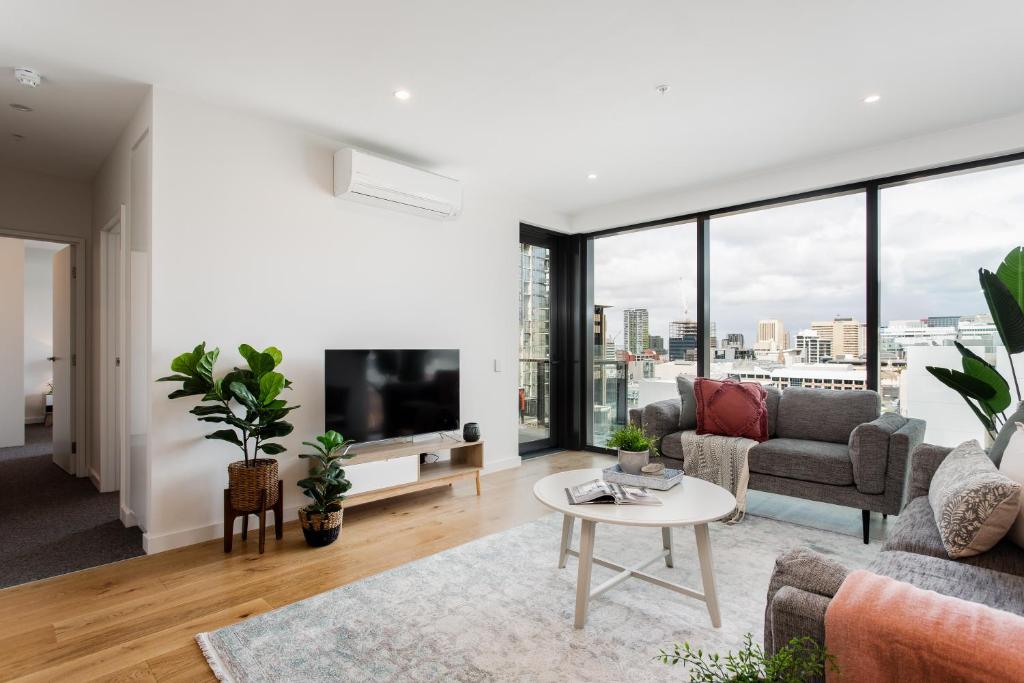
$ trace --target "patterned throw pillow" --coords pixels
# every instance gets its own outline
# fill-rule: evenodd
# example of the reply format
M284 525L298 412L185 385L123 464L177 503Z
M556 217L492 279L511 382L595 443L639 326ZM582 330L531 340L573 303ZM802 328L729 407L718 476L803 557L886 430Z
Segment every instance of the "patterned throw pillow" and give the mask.
M1016 422L1012 433L1001 456L1001 460L999 468L1000 472L1024 486L1024 423ZM1024 493L1022 493L1021 507L1015 522L1006 537L1019 547L1024 548Z
M694 388L696 401L697 433L749 438L761 442L768 440L766 392L762 385L752 382L719 381L703 378L696 378Z
M1004 537L1016 519L1020 504L1021 485L999 472L977 442L972 440L961 444L948 455L938 467L931 481L928 496L945 550L950 558L959 558L977 555L988 550Z

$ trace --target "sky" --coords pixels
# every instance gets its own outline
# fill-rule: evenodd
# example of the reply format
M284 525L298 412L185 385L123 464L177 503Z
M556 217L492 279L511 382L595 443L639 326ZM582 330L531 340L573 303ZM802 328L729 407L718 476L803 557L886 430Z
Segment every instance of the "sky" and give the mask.
M712 219L711 223L711 308L719 339L731 332L743 333L748 346L755 342L758 319L781 319L792 335L817 321L845 315L865 321L865 213L862 193ZM880 195L882 321L944 315L972 315L988 312L976 275L980 266L995 270L1007 252L1024 242L1024 164L935 179L884 189ZM595 241L594 302L615 307L607 311L610 335L622 346L623 308L648 308L651 334L667 337L670 321L696 317L696 235L693 223L600 238Z

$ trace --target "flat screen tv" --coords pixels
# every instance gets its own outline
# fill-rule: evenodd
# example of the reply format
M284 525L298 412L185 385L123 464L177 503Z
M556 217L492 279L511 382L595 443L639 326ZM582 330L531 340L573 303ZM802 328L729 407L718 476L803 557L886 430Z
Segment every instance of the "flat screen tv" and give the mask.
M382 440L458 429L460 422L460 386L459 353L457 349L429 350L419 349L379 350L325 350L325 414L326 430L336 430L346 438L362 442Z

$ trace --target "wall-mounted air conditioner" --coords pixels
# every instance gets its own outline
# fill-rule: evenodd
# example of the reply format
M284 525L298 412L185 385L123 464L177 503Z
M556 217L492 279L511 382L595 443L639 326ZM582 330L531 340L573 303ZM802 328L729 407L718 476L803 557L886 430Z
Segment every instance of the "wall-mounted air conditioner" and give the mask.
M457 217L462 208L462 189L459 181L429 172L414 168L351 148L344 148L334 154L334 193L337 197L443 220Z

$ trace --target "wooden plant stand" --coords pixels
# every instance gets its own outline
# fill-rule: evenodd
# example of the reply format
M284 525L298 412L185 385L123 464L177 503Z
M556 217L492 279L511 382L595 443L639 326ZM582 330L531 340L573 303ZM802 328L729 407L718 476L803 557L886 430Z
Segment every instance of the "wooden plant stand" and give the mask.
M261 504L257 510L236 510L231 503L229 489L224 488L224 553L230 553L232 549L234 521L236 517L242 516L242 523L241 540L247 540L249 515L256 515L259 520L259 553L263 555L265 548L266 522L266 514L269 508L274 513L275 538L279 540L283 538L283 482L279 479L277 484L278 490L277 503L271 508L265 507L266 492L261 490Z

